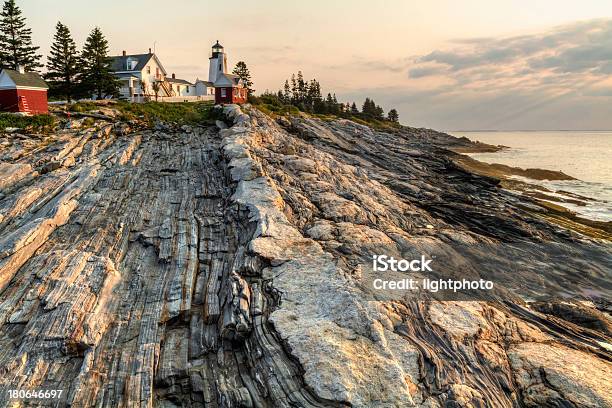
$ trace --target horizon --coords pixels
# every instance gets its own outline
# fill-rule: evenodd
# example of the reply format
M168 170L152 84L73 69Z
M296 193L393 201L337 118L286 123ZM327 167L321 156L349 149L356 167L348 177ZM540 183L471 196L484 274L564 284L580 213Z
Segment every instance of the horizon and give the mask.
M478 129L464 130L466 129L458 130L442 130L445 132L459 132L466 133L473 132L471 133L486 132L612 132L612 129L505 129L501 130L497 129Z
M226 47L230 68L239 60L245 61L251 72L257 93L277 91L292 74L301 69L306 79L317 78L324 92L335 92L339 101L361 103L369 96L387 112L392 108L398 109L401 124L427 128L507 131L525 129L538 131L556 128L593 131L612 128L612 3L594 0L587 4L559 6L556 2L499 1L492 5L483 0L473 0L461 4L440 0L427 4L389 1L377 10L376 18L372 18L371 3L366 1L312 2L308 4L279 4L268 0L254 4L238 0L237 7L216 9L213 2L183 1L175 14L161 13L168 5L159 1L121 3L115 0L99 4L87 4L73 0L57 0L52 6L41 0L17 0L45 63L57 20L69 27L80 48L93 26L99 26L109 41L109 55L136 54L154 49L167 71L185 79L207 78L210 47L217 39Z

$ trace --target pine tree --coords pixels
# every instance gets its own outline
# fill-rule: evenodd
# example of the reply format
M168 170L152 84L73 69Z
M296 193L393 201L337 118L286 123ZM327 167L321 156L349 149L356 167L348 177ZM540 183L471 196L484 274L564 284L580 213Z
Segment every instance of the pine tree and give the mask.
M340 113L342 111L342 107L339 103L335 94L334 92L332 99L333 101L333 107L332 112L336 114Z
M384 112L383 108L377 105L374 107L373 116L377 119L384 119Z
M287 104L291 103L291 92L288 79L285 82L283 94L283 103Z
M388 119L389 120L396 123L399 122L399 117L398 113L396 109L391 109L388 113L387 117Z
M15 0L6 0L0 15L0 68L18 69L18 66L23 66L26 71L34 71L43 65L39 63L41 56L35 53L40 47L32 46L31 33L31 29L26 27L26 19L22 15L20 8L15 4Z
M310 92L310 83L306 81L304 81L303 99L303 103L306 108L307 111L310 111L312 106L312 101L310 97L311 93Z
M82 81L85 91L95 95L99 99L106 95L116 96L120 85L111 68L111 60L108 56L108 43L100 29L97 26L90 34L87 39L82 54L82 62L83 66Z
M56 31L47 64L47 72L44 77L50 81L50 91L58 96L66 97L69 103L76 92L76 79L79 73L79 55L77 51L75 42L71 36L69 29L59 21L56 26Z
M308 84L307 89L307 94L306 98L308 101L308 107L310 111L314 112L318 107L321 100L321 87L316 79L312 79Z
M362 109L362 113L367 116L373 116L375 108L375 104L374 103L370 98L366 97Z
M350 113L354 115L358 114L360 113L355 102L353 102L350 108Z
M232 73L238 76L242 80L247 91L248 96L251 96L255 91L252 89L253 83L251 79L251 75L249 69L244 61L239 61L236 65Z
M314 113L326 113L326 107L321 93L321 89L320 84L317 80L313 79L310 87L312 96L312 108Z
M297 81L298 100L301 104L305 101L306 93L306 88L305 83L302 72L298 70Z
M295 74L292 74L291 79L291 103L295 105L297 105L298 101L298 95L297 84L295 76Z
M328 93L325 99L324 103L325 105L325 109L326 113L334 113L333 102L333 101L332 97L330 93Z

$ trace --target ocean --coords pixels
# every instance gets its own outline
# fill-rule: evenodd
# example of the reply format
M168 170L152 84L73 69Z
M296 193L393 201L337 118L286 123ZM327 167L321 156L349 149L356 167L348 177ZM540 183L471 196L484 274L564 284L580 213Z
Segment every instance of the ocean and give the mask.
M570 181L544 181L525 179L529 183L541 185L553 191L567 192L592 198L594 201L587 201L585 206L568 203L558 203L587 218L600 221L612 221L612 131L504 131L492 132L481 131L477 132L448 132L457 137L465 136L471 140L496 145L503 145L510 148L493 153L476 153L468 155L478 160L489 163L497 163L524 168L537 168L560 171L578 179Z

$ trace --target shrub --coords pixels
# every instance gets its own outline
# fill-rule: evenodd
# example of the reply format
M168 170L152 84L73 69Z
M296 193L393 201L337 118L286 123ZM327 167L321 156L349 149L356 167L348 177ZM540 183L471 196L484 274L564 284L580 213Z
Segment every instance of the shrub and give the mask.
M25 116L6 113L0 113L0 130L13 127L23 129L28 129L40 131L49 129L55 125L55 118L51 115L45 114L30 116Z

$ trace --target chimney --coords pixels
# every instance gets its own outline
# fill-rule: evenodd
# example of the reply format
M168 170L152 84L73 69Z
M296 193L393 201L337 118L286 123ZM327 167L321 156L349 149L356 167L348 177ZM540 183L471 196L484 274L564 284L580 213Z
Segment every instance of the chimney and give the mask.
M127 56L126 55L126 51L124 49L122 52L123 57Z
M22 65L17 65L17 70L20 74L24 74L25 72L25 67Z
M175 73L172 73L172 79L175 79L176 78Z
M149 48L149 54L152 54L152 50L153 49Z

